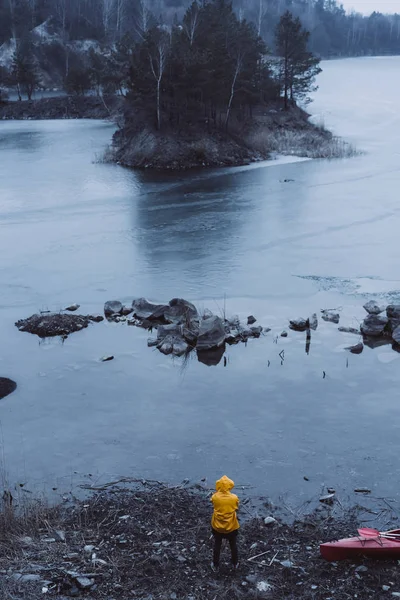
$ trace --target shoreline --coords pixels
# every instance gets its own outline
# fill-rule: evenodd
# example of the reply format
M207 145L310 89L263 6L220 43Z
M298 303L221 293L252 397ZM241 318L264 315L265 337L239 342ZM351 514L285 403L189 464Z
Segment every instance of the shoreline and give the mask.
M285 505L273 506L264 498L252 499L246 497L247 489L239 486L236 490L241 499L239 548L240 566L237 573L232 573L228 560L227 548L223 548L221 571L215 575L210 568L212 550L210 490L203 481L193 485L186 480L179 485L171 487L160 482L125 478L120 487L111 483L103 486L84 500L65 500L51 509L43 503L24 501L19 512L5 502L0 517L0 531L2 538L0 549L0 591L4 598L39 600L46 592L48 598L89 597L93 600L117 597L121 600L130 600L135 597L179 600L264 598L325 600L329 597L381 597L378 590L400 591L400 577L396 560L386 561L361 560L330 563L320 558L319 543L355 534L358 523L367 522L372 510L365 515L365 507L359 506L344 508L337 499L332 505L321 504L309 513ZM386 515L395 521L398 517L386 506ZM383 498L379 510L385 510Z
M24 100L20 101L16 100L0 103L0 121L19 120L87 119L113 119L117 118L122 106L121 98L114 96L104 98L97 96L55 96L33 100Z
M348 158L358 154L355 148L312 121L304 110L296 107L286 112L275 106L267 109L252 121L235 125L232 132L226 133L217 130L206 130L196 125L187 131L178 133L173 131L155 132L146 126L129 124L115 131L111 144L105 151L101 162L116 163L124 167L142 170L169 171L186 171L200 169L246 167L267 162L274 162L274 158L283 156L296 159L330 158ZM121 123L123 119L124 99L117 96L104 97L96 96L56 96L36 100L10 101L0 104L0 121L25 120L92 119L109 120Z

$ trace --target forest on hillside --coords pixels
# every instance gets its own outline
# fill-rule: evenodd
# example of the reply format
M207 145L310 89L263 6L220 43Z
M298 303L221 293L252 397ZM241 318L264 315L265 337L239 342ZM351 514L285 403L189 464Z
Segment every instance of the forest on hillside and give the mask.
M116 43L128 34L137 40L154 24L172 25L180 21L190 4L188 0L0 0L0 46L10 40L25 37L46 22L46 45L50 43L48 31L53 32L53 53L61 53L59 45L81 40L94 40L102 44ZM246 20L254 23L256 30L270 49L274 52L274 33L280 17L287 10L299 17L303 25L310 33L309 49L321 57L354 56L376 54L400 54L400 14L384 15L377 11L368 16L355 13L347 13L336 0L233 0L233 7L240 21Z

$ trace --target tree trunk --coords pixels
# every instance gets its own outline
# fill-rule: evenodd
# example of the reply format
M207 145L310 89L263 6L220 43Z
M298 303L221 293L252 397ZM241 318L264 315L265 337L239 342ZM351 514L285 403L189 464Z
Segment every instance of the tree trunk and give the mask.
M161 123L160 104L160 85L161 81L162 80L158 79L157 84L157 128L159 131L161 127Z

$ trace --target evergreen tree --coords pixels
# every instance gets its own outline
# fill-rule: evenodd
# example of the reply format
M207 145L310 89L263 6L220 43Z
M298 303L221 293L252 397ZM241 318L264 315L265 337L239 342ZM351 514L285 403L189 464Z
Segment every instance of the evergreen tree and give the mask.
M289 102L294 103L297 98L305 98L309 92L316 89L314 85L316 75L322 70L318 66L320 61L307 49L310 33L303 28L300 19L294 16L287 10L282 16L276 29L276 48L278 56L281 57L280 64L280 77L284 100L284 106L287 111L289 107Z

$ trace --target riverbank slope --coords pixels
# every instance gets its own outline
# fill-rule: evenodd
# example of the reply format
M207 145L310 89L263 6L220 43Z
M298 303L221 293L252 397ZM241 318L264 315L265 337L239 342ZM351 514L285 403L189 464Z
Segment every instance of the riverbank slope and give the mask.
M244 498L245 490L238 491L244 505L240 513L241 528L239 537L240 567L234 574L229 564L228 549L224 547L220 573L214 574L210 567L212 552L210 489L201 483L188 488L187 481L171 488L159 482L123 479L124 489L107 484L84 501L63 502L59 507L47 508L39 504L28 504L20 514L14 512L14 504L6 505L0 517L0 530L2 541L0 548L0 594L2 598L39 600L45 592L48 598L89 597L93 600L116 598L127 600L134 598L210 600L264 598L325 600L330 597L341 598L383 598L385 593L400 590L400 577L396 561L371 561L329 563L320 558L319 543L355 533L361 509L345 510L340 505L324 506L307 516L298 516L292 511L291 520L279 519L276 509L263 499L254 504Z

